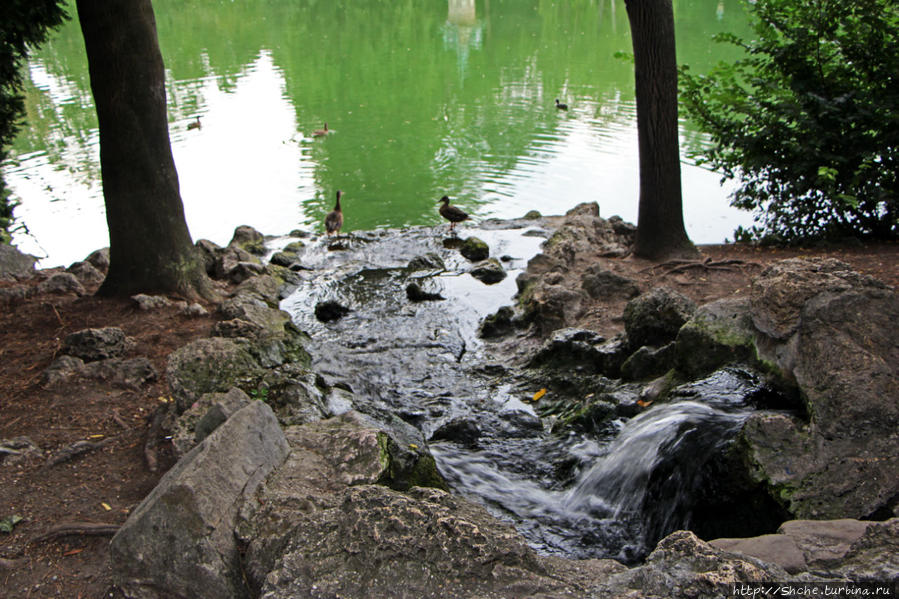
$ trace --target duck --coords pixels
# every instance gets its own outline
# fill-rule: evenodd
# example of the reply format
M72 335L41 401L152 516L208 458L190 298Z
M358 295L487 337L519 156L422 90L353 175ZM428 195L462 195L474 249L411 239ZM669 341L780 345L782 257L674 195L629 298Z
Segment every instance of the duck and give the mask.
M336 193L336 203L334 209L326 215L324 222L327 236L329 237L333 234L337 234L338 236L343 223L343 216L340 201L343 192L339 190Z
M200 116L198 114L195 121L191 122L187 125L187 130L201 129L202 125L200 120Z
M568 110L568 105L564 103L560 103L560 100L556 97L555 102L556 108L560 110Z
M323 129L313 131L312 135L314 136L312 137L318 137L327 136L329 133L328 125L325 121Z
M450 231L453 231L456 223L464 221L468 219L469 215L461 209L455 206L449 204L449 197L445 195L440 199L442 206L438 209L441 216L450 222Z

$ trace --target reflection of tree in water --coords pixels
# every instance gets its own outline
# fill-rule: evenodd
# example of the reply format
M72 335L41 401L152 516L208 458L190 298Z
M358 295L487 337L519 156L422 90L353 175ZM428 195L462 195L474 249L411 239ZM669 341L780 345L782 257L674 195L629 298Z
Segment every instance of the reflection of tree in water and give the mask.
M448 0L448 13L447 22L443 29L445 45L456 49L458 53L458 65L460 78L464 79L467 69L470 49L479 49L482 44L482 27L477 18L475 0Z

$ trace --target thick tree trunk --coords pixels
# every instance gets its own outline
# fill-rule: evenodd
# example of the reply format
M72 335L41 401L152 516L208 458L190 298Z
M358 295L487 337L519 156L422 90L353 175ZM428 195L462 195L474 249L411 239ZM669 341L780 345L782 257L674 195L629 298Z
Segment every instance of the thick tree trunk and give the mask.
M110 265L108 275L98 293L102 295L124 295L152 291L177 293L188 297L209 296L211 287L193 244L186 224L169 137L166 108L164 66L158 43L154 13L150 0L77 0L77 7L88 58L90 77L99 123L102 178L110 240Z
M696 255L696 250L686 234L683 221L678 131L677 71L673 11L671 0L625 0L630 24L634 51L640 174L640 192L638 222L635 255L655 259Z

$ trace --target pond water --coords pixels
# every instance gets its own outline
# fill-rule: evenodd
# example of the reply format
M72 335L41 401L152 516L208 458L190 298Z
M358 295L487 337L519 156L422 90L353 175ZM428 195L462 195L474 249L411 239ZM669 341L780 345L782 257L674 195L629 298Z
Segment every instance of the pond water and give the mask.
M618 215L635 223L638 197L637 145L632 65L614 54L632 50L623 0L454 0L429 2L360 0L235 2L224 0L155 0L159 37L167 69L170 133L191 235L226 244L236 225L249 224L271 235L298 228L318 230L338 188L344 191L345 230L437 224L437 199L445 194L478 218L519 216L532 209L555 215L583 201L598 201L602 216ZM43 266L69 263L108 243L100 180L98 135L79 25L74 17L26 66L27 121L2 168L9 186L22 203L15 213L29 230L16 232L15 241L25 251L44 257ZM746 18L738 0L680 0L675 2L679 62L701 71L728 53L709 39L718 31L746 32ZM721 242L752 217L730 207L719 175L690 165L683 162L685 218L689 235L697 243ZM682 153L704 140L683 123ZM554 108L556 97L569 105L567 112ZM313 137L327 122L330 135ZM187 129L199 115L202 128Z

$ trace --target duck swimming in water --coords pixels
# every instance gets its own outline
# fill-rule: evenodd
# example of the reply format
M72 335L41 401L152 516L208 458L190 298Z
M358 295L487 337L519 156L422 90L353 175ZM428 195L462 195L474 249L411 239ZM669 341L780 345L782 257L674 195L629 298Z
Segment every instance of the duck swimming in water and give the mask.
M312 133L313 137L318 137L327 136L329 133L328 125L325 121L324 125L324 129L316 130Z
M188 124L187 126L187 130L201 129L202 125L200 120L200 116L198 114L195 121Z
M443 196L439 201L442 202L442 206L438 209L441 216L450 222L450 231L453 231L456 223L464 221L468 219L469 215L458 207L449 204L449 200L448 196Z
M333 234L337 234L338 236L343 223L343 216L340 201L342 195L342 191L338 190L336 194L336 203L334 209L326 215L324 223L325 223L326 234L330 237Z
M555 101L556 108L560 110L568 110L568 105L564 103L560 103L558 97Z

